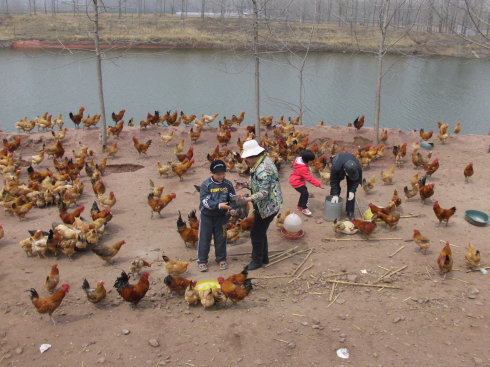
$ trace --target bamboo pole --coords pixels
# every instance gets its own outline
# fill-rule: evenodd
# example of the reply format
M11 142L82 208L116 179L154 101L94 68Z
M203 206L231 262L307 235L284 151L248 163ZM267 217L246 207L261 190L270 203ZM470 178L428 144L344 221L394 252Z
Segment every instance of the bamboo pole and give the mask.
M274 264L289 258L295 255L303 253L308 251L308 249L304 250L303 250L289 254L285 256L280 259L276 259L276 260L269 263L270 264L265 265L265 267L268 267Z
M291 275L294 276L296 273L303 265L309 257L311 254L313 250L313 248L311 249L310 250L306 256L303 260L293 272Z
M392 240L403 240L403 238L366 238L368 239L360 238L323 238L324 241L331 241L335 242L340 241L373 241Z
M326 306L326 308L330 307L337 299L340 295L340 294L341 293L337 294L335 298Z
M329 301L332 301L333 297L334 291L337 285L337 283L333 283L332 286L329 297Z
M406 215L400 216L400 218L414 218L422 216L422 214L418 214L412 215L413 214L410 214Z
M289 281L288 280L288 284L294 281L295 280L299 279L304 272L312 268L313 266L313 264L308 267L302 270L299 274L295 276L293 272L290 276L295 277ZM308 285L308 282L307 283Z
M409 266L407 265L404 266L396 270L392 271L389 272L385 274L376 280L374 283L378 283L380 281L384 278L388 276L391 276L403 270Z
M333 283L344 284L348 285L361 286L369 287L384 288L397 289L401 289L403 288L393 286L383 285L372 284L362 283L357 283L345 281L335 280L326 280L326 282Z
M285 254L295 250L298 246L296 246L287 250L281 250L283 251L279 250L275 252L279 252L278 253L271 255L270 258L273 258L277 256L281 256Z
M402 245L400 248L390 255L388 256L391 258L397 254L399 252L405 248L405 245Z

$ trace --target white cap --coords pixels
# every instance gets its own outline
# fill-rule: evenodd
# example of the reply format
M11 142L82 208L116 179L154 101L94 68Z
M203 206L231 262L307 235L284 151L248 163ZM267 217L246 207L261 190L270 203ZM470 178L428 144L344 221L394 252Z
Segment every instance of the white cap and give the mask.
M245 142L244 141L243 148L243 152L241 156L242 158L246 158L258 155L264 151L265 149L259 145L257 141L252 139Z

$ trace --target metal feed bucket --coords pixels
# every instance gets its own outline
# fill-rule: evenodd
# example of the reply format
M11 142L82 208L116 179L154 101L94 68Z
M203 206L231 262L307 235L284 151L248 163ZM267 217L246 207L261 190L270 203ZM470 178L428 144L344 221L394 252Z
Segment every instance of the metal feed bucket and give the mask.
M342 214L343 202L344 204L343 198L339 197L339 202L337 203L331 203L332 195L328 195L325 200L324 211L324 216L325 220L329 221L333 221L336 219L340 219L342 218Z

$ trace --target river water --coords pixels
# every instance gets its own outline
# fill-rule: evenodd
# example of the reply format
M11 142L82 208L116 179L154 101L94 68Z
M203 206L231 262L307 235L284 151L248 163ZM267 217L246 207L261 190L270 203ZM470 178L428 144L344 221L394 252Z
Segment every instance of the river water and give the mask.
M254 111L254 64L250 54L219 51L185 50L125 50L107 52L103 64L103 71L106 111L109 121L111 112L126 108L126 117L134 116L136 121L144 118L149 111L183 110L187 114L210 114L219 112L221 117L246 111L246 123L252 123ZM462 133L487 134L490 127L490 62L483 60L472 60L452 58L431 58L390 56L385 58L380 122L382 127L409 129L434 129L438 120L454 125L458 119L462 122ZM1 86L0 103L1 112L0 129L14 132L14 122L27 115L29 119L48 111L54 115L62 112L66 126L73 126L67 114L83 105L90 114L99 113L94 52L88 51L61 51L57 50L25 51L0 49ZM334 125L345 125L359 115L366 114L366 126L373 126L376 76L376 60L374 56L324 53L309 53L303 72L304 88L304 125L315 125L321 120ZM295 117L298 113L301 59L278 53L264 54L261 64L261 115L273 115L278 118L282 114Z

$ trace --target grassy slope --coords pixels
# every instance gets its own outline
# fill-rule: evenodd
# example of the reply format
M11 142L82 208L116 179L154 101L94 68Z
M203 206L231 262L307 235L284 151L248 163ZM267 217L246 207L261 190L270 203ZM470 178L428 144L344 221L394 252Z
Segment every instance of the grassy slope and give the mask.
M117 15L103 14L101 18L101 35L105 43L129 43L168 47L190 47L232 49L248 49L251 42L251 24L249 19L226 19L222 21L216 18L187 18L183 23L180 17L149 15L138 17L134 15L126 15L119 19ZM349 26L341 27L330 24L317 25L294 23L273 23L269 25L262 23L260 31L263 48L274 50L288 48L302 51L309 42L312 26L311 50L322 51L375 52L378 47L378 27L359 27L353 30ZM37 39L50 43L62 43L92 42L92 34L93 24L86 15L76 16L64 14L55 16L47 15L28 16L24 15L0 17L0 40L8 41ZM394 30L390 32L387 44L397 41L395 46L390 49L390 53L476 57L474 50L480 56L485 55L483 51L464 44L458 36L443 34L430 34L423 32L412 32L408 37L404 37L401 31Z

